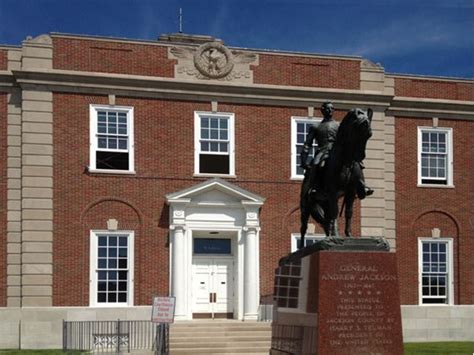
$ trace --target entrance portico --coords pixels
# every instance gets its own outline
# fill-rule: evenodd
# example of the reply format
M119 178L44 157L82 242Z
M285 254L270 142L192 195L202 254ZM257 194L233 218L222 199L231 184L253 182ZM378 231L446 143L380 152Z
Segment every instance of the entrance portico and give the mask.
M198 316L229 316L241 320L257 320L260 293L259 288L259 210L264 202L263 198L219 178L215 178L166 196L170 209L170 294L176 297L175 316L177 320L188 320Z

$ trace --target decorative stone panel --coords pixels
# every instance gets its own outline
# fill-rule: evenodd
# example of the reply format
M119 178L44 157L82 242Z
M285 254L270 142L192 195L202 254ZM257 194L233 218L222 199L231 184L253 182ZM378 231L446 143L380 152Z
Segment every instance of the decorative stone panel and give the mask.
M217 42L208 42L203 44L197 48L181 46L177 47L173 47L169 49L169 58L178 60L175 68L175 78L187 80L214 80L229 81L241 83L253 83L253 73L249 67L258 64L258 55L253 53L229 49L221 43Z

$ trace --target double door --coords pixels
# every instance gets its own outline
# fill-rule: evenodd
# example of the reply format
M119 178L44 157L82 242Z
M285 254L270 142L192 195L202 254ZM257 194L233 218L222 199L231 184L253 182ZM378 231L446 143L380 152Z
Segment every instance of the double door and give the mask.
M234 305L234 284L233 286L234 263L233 259L230 255L229 257L194 257L193 261L192 284L192 308L193 318L232 318Z

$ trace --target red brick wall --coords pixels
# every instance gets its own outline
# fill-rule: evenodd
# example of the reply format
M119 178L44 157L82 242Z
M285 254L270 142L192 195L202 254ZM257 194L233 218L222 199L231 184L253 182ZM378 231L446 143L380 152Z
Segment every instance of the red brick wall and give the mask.
M3 138L0 142L0 223L0 307L6 307L7 291L7 249L7 200L7 140ZM0 93L0 131L5 138L7 134L7 93Z
M253 67L254 79L254 83L265 84L299 86L329 88L352 89L360 89L360 60L353 60L331 59L291 56L263 54L259 54L259 65Z
M440 228L442 237L448 237L453 238L455 297L455 304L473 304L473 261L472 256L474 252L472 217L472 202L474 198L474 188L472 176L474 169L474 152L472 148L472 138L474 134L474 126L472 122L456 120L439 120L439 127L452 127L453 133L454 188L441 188L417 187L417 126L431 126L433 121L425 119L405 118L397 117L395 121L395 145L396 215L397 247L402 304L418 304L418 237L431 237L431 229Z
M8 68L8 51L3 49L0 49L0 70L7 70Z
M154 45L111 42L84 39L64 38L53 37L53 68L58 69L84 71L128 74L135 75L142 75L164 77L173 77L175 60L168 59L168 48Z
M474 101L474 83L449 81L419 79L407 78L395 78L395 95L397 96L410 97L429 98L444 99L459 100Z
M206 178L194 178L194 110L208 111L211 107L208 103L123 98L117 97L117 105L134 106L135 152L136 176L89 175L84 171L89 162L89 104L107 104L106 97L60 94L54 94L54 101L54 226L54 306L76 306L88 304L89 274L89 231L95 228L105 229L107 219L114 218L119 221L119 229L134 228L135 234L135 305L149 304L152 294L164 295L168 293L169 261L168 237L169 217L164 195L199 183ZM265 295L273 293L273 273L279 259L290 251L290 233L299 231L298 203L300 182L290 181L290 116L305 115L307 110L285 108L219 104L219 112L235 112L236 166L236 178L228 181L266 198L261 214L261 294ZM359 210L356 211L354 232L360 232ZM98 200L103 201L97 206L89 207Z

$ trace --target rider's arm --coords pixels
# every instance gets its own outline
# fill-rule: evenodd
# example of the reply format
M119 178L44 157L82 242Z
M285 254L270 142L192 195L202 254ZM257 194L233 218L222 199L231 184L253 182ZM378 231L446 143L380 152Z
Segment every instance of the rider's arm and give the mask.
M308 133L305 140L302 151L300 155L300 166L306 169L306 168L310 166L311 161L312 157L308 157L314 140L315 140L315 126L311 125Z

